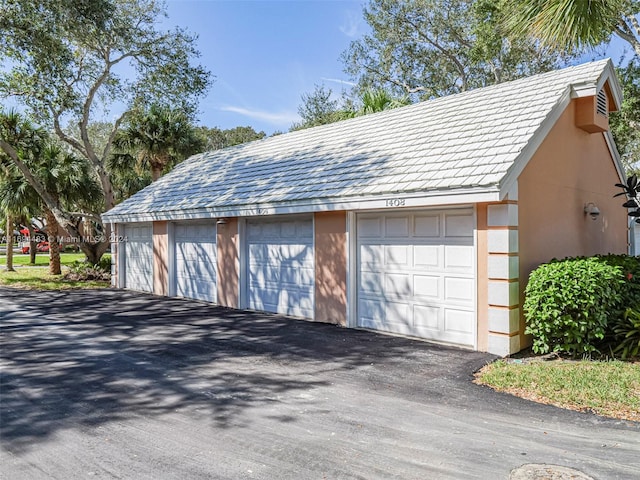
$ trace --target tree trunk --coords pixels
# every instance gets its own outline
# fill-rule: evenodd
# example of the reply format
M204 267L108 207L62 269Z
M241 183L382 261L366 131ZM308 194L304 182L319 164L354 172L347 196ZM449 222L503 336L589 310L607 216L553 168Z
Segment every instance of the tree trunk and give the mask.
M7 213L6 230L6 271L15 271L13 267L13 231L14 227L13 223L13 219L11 215Z
M163 169L161 166L153 165L151 167L152 182L154 182L158 180L162 175Z
M57 220L57 223L63 227L71 236L83 237L79 227L80 219L70 213L63 210L59 203L57 198L55 198L47 191L42 183L33 175L25 164L19 157L17 151L0 137L0 147L9 157L24 176L29 183L36 191ZM102 255L109 248L109 227L104 224L104 229L106 237L103 241L88 243L83 242L80 246L81 250L86 254L88 259L97 263ZM108 210L114 206L114 202L112 186L109 178L105 170L100 177L105 197L105 210Z
M29 232L29 242L30 248L29 246L30 263L35 265L36 261L37 247L37 240L35 230L29 221L27 224L27 228Z
M46 209L47 230L49 246L49 273L53 275L61 275L60 247L57 236L59 228L59 224L55 216L51 210Z

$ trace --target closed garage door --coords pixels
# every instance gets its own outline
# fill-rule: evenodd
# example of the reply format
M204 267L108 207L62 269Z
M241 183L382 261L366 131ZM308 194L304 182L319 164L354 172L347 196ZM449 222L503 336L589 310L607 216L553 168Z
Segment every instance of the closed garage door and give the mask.
M124 276L124 287L128 289L147 292L153 292L153 257L152 228L151 224L133 224L125 226L125 233L126 241L124 244L125 255Z
M175 291L177 296L207 301L215 303L217 295L216 274L217 263L216 244L216 225L212 223L206 224L176 224L174 228L175 276Z
M475 327L475 275L474 216L472 210L466 210L428 211L417 213L362 214L357 217L358 269L358 326L416 336L439 341L474 347Z
M313 223L311 218L293 218L278 220L254 220L247 222L247 239L248 259L247 292L249 309L272 312L309 318L313 318L314 300L314 266L313 243Z

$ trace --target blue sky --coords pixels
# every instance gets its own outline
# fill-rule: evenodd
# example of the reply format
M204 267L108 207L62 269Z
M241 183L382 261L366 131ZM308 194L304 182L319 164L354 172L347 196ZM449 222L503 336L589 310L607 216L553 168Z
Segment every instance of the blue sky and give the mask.
M323 84L338 93L350 87L342 82L349 81L339 57L353 39L361 37L368 25L362 20L362 0L294 0L286 1L264 0L167 0L168 14L166 25L179 25L198 35L198 47L202 54L200 60L217 78L208 95L201 103L200 123L210 127L230 128L247 125L270 134L276 131L287 131L293 122L298 120L297 109L301 102L301 95L313 91L315 84Z
M369 29L362 17L362 10L365 0L167 0L168 14L165 26L182 26L199 36L198 47L202 54L200 61L217 77L209 94L201 103L200 123L209 127L217 126L224 129L247 125L270 134L276 131L287 131L293 123L299 119L297 112L303 94L312 92L316 84L324 84L338 95L345 89L349 89L349 76L344 73L340 56L348 47L351 41L361 37ZM617 63L624 45L620 40L614 40L612 45L587 54L574 63L579 63L610 56Z

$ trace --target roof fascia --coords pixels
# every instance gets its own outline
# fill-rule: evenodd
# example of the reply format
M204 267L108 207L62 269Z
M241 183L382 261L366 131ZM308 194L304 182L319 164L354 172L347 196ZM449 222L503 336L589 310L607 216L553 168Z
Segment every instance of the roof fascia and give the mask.
M612 158L621 183L625 183L626 179L624 166L623 165L612 134L609 130L604 132L602 132L608 149L609 149Z
M609 58L603 71L598 80L597 88L601 90L608 81L616 110L620 110L623 98L623 91L617 76L614 65Z
M103 221L114 223L131 223L135 222L191 220L227 217L247 217L339 211L380 210L395 208L410 208L431 207L449 205L467 205L483 202L499 202L499 192L497 186L450 190L425 193L425 192L406 194L398 193L358 198L339 198L330 200L322 199L298 202L290 202L286 204L254 204L247 206L212 208L202 208L187 210L154 213L102 215Z

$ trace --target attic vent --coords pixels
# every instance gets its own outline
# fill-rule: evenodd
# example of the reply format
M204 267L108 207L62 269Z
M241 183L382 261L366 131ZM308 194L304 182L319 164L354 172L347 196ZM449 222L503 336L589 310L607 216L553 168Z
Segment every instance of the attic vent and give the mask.
M608 112L607 97L606 93L602 90L600 90L597 95L597 99L596 112L601 115L606 116L608 116Z

